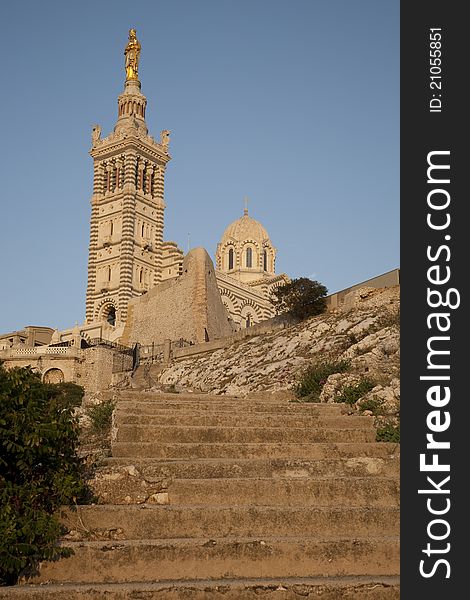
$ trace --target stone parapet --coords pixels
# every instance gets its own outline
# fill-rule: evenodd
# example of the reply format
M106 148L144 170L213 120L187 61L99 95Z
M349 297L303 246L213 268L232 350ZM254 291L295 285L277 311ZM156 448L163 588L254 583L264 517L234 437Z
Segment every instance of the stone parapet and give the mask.
M29 357L33 359L46 355L65 356L73 358L78 358L80 350L74 347L62 346L57 347L43 346L44 347L26 348L12 348L0 350L0 359L5 360L16 358Z

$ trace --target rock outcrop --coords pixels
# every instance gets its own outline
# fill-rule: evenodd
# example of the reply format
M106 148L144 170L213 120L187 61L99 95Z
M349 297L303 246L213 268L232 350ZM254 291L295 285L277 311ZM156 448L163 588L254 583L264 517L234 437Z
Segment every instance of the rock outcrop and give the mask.
M357 402L357 407L372 399L381 406L381 412L391 416L399 413L399 287L392 288L356 290L353 298L340 309L312 318L302 323L279 332L253 337L219 350L181 359L156 373L154 380L157 386L173 386L178 391L188 391L243 396L257 392L276 392L292 389L304 369L311 364L324 363L347 360L350 366L346 372L330 375L324 384L320 398L320 402L334 402L347 386L351 386L366 378L373 383L373 389Z

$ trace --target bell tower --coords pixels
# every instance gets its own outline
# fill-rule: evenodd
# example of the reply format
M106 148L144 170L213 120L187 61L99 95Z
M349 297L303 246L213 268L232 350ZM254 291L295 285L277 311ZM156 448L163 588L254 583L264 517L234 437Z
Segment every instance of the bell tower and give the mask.
M88 281L86 299L86 323L106 322L110 325L117 326L124 324L127 317L127 306L130 298L141 295L159 283L162 277L162 247L165 203L164 198L164 181L166 165L171 158L168 151L169 131L161 131L160 142L149 136L145 119L147 100L142 93L138 73L141 45L137 39L135 30L131 28L125 52L125 65L126 77L124 89L118 99L118 117L113 133L102 139L99 125L93 126L91 155L94 162L93 194L91 200L90 240L88 266Z

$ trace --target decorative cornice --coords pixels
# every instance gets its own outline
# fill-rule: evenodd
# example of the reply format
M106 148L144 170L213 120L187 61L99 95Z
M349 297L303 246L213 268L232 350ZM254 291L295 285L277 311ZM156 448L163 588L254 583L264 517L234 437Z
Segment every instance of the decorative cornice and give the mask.
M171 158L165 146L155 140L152 136L140 134L133 128L129 128L129 130L112 133L107 137L103 139L96 140L89 152L92 157L103 159L114 155L125 150L132 149L142 153L150 160L156 160L161 162L165 165Z
M246 285L250 286L257 286L262 284L265 285L271 285L274 283L283 281L287 283L291 281L287 274L283 273L282 274L278 274L270 276L269 275L263 278L251 281L246 283Z
M249 297L254 298L258 302L271 305L264 295L250 286L235 279L226 274L216 270L216 278L219 288L227 291L231 288L235 294L241 295L245 294Z

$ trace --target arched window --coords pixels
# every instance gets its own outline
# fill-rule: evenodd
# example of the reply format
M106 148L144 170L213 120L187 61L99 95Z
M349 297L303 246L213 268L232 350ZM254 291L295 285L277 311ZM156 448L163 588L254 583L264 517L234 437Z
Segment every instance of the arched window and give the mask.
M116 311L114 307L112 306L111 306L107 314L106 320L110 325L114 326L116 321Z
M246 264L247 268L251 268L252 266L252 248L250 247L248 247L246 251Z
M251 315L249 314L247 314L245 324L247 329L248 328L250 327L252 323L251 319Z
M264 250L263 255L263 267L264 271L268 271L268 263L267 252L268 251Z
M231 248L229 249L228 260L228 269L231 270L234 268L234 253L233 248Z
M114 227L113 220L111 220L110 223L110 233L111 237L113 235Z
M142 283L143 281L144 269L142 268L140 268L139 277L139 282Z
M108 280L110 283L112 276L112 269L110 265L108 268Z
M145 225L146 224L142 223L141 228L141 237L144 237Z

